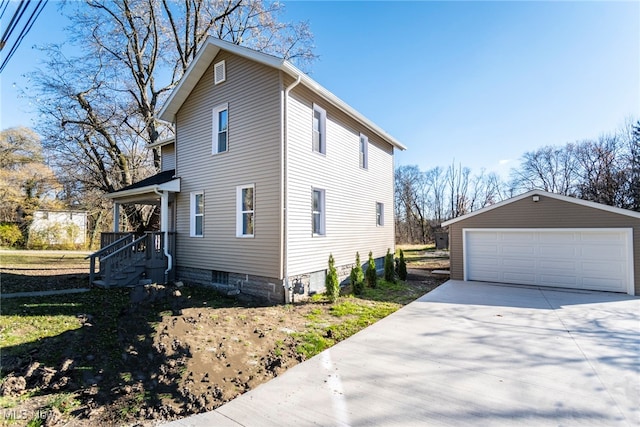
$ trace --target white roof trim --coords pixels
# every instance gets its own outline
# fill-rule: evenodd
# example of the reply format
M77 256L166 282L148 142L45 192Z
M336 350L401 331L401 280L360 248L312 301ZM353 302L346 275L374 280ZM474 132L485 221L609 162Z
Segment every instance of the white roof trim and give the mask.
M158 191L180 192L180 178L177 178L170 181L160 184L149 185L144 187L104 194L104 197L111 199L116 199L123 198L145 194L150 193L154 193L156 189Z
M301 76L301 82L315 93L354 119L362 123L389 143L400 150L404 150L407 148L381 128L344 102L305 74L288 61L238 45L209 36L200 49L164 105L159 114L160 119L170 122L174 122L175 116L180 108L219 52L223 50L228 51L234 54L280 70L295 78Z
M541 190L532 190L522 194L486 207L456 218L443 222L440 226L445 227L455 223L486 212L529 197L536 195L547 197L596 209L640 219L640 212L637 212L629 210L606 205L594 202L548 192Z
M174 144L175 142L175 137L170 137L172 138L168 138L161 140L159 140L151 144L147 144L146 148L152 148L161 147L167 145Z

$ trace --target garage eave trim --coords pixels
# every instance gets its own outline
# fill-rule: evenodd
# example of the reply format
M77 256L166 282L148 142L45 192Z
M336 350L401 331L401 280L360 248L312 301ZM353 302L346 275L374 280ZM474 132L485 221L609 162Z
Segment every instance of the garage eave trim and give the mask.
M462 216L446 221L441 224L442 227L446 227L450 225L501 207L520 200L536 195L555 199L583 206L618 214L640 219L640 212L637 212L589 201L567 196L551 193L540 190L532 190L525 193L483 208Z

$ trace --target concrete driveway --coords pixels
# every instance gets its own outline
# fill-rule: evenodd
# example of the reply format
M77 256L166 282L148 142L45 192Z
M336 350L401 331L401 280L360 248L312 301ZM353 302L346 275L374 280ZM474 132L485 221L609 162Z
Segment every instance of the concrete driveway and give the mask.
M349 426L460 426L467 425L500 426L528 425L535 426L640 426L640 298L611 293L530 288L471 282L450 281L365 330L212 412L173 422L168 426L303 426L308 425Z

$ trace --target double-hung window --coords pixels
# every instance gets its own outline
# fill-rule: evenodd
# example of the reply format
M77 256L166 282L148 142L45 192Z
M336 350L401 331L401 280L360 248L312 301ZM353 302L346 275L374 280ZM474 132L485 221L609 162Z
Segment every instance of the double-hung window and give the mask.
M368 169L368 138L364 135L360 133L359 144L359 164L360 168L364 169Z
M236 187L236 204L237 208L236 221L236 237L254 237L255 203L255 185L253 184Z
M313 104L313 109L312 132L312 150L322 154L326 154L326 111L317 105Z
M228 151L228 128L229 124L228 109L228 104L223 104L213 108L213 130L212 153L216 154Z
M384 204L377 201L376 206L376 225L379 226L384 226Z
M203 237L204 204L204 196L202 192L192 192L190 195L190 237Z
M325 235L325 190L313 188L312 193L312 231L313 235Z

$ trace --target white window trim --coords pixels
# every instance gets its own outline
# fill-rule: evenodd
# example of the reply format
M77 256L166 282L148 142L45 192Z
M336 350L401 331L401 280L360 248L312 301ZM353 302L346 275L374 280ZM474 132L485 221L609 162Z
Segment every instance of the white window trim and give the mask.
M358 153L359 165L361 169L367 170L368 168L368 148L369 142L368 137L361 133L360 133L358 145ZM360 163L360 153L362 152L363 155L362 163ZM361 149L360 145L363 140L364 140L363 148L363 152Z
M229 114L228 103L215 106L212 113L212 120L213 124L212 133L212 154L219 154L224 153L229 151L229 132L230 124L229 120L230 118ZM226 146L226 150L222 151L218 151L218 144L219 122L219 113L225 110L227 111L227 125Z
M214 76L214 84L219 84L225 81L226 81L226 64L224 60L223 60L214 64L214 70L213 68ZM222 77L221 79L217 79L218 74L216 72L219 68L220 67L221 67L222 73Z
M376 202L376 226L381 227L385 226L384 225L384 203L380 202ZM378 221L378 219L378 206L380 206L380 216Z
M236 237L241 238L253 238L255 234L255 202L256 198L255 191L255 184L250 184L246 185L236 186ZM242 211L242 190L248 188L253 189L253 210L247 211ZM254 229L252 234L243 234L243 213L253 212Z
M326 236L326 192L324 189L313 187L311 194L311 211L312 213L311 218L312 232L312 236ZM314 215L316 211L313 210L313 202L314 194L317 190L321 194L320 199L320 232L316 233L314 229Z
M327 144L326 125L326 110L316 104L313 104L312 115L312 151L319 154L326 155ZM313 127L313 121L316 112L320 113L320 119L319 128L320 135L319 146L319 150L315 150L313 146L313 133L315 130Z
M203 211L201 214L196 214L196 196L200 195L204 198L204 191L198 191L196 192L191 192L190 195L190 237L195 237L200 238L204 237L204 206ZM198 216L202 217L202 234L196 234L196 217Z

